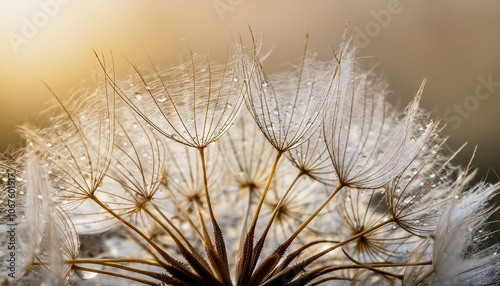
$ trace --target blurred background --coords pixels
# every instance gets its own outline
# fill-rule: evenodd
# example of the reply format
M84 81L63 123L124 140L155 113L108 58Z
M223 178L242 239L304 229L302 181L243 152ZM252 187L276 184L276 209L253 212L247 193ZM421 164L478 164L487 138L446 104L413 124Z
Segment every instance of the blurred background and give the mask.
M202 53L209 52L213 58L224 57L228 46L241 35L244 42L251 44L249 26L258 35L264 34L264 48L273 50L268 65L278 68L285 62L299 58L303 49L306 33L310 33L310 49L318 52L320 58L330 59L332 47L337 48L348 21L347 35L352 37L367 65L372 66L389 81L392 93L391 100L403 108L411 100L425 77L427 81L421 104L435 118L447 124L444 133L450 136L448 143L453 150L468 142L467 146L458 158L464 164L468 163L475 145L479 146L473 164L480 169L479 177L491 181L496 181L500 172L500 45L500 0L473 1L389 0L356 1L226 0L111 0L107 1L93 0L44 0L28 1L0 0L0 121L1 131L0 152L22 144L20 137L16 133L16 126L28 122L37 122L37 116L52 97L43 82L47 83L59 96L65 97L85 79L91 79L99 68L92 50L108 55L112 50L119 73L125 74L131 69L126 58L139 65L148 63L146 53L159 65L177 64L190 49Z

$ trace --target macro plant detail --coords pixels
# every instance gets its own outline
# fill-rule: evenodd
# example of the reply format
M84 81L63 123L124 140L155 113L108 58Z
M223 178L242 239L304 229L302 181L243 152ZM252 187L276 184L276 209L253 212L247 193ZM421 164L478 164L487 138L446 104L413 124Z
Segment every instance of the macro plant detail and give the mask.
M185 63L167 68L157 67L152 59L147 66L132 65L133 72L126 78L117 78L113 60L96 54L101 69L95 89L82 89L63 102L53 91L56 103L44 113L49 119L44 127L25 125L20 130L27 142L25 148L4 156L0 164L2 192L1 203L0 255L2 262L16 258L0 270L3 285L85 285L315 285L498 285L500 278L499 246L491 239L488 218L496 209L488 202L498 191L500 184L472 183L474 172L470 166L462 167L453 162L456 153L448 149L439 124L431 121L419 105L425 81L405 110L399 111L387 101L388 84L356 58L356 49L344 40L330 61L323 61L305 45L302 56L279 72L269 73L260 46L254 39L251 49L237 43L222 63L192 52Z

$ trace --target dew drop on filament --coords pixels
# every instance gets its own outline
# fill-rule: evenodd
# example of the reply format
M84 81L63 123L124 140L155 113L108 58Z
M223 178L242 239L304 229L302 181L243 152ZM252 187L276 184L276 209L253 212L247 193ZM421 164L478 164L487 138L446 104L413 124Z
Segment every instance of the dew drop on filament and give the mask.
M156 98L159 103L162 103L166 101L167 99L165 95L158 95Z
M134 98L137 100L141 100L142 98L142 94L139 92L135 92L134 94Z
M75 272L81 279L88 280L92 279L96 277L98 273L87 271L77 269Z

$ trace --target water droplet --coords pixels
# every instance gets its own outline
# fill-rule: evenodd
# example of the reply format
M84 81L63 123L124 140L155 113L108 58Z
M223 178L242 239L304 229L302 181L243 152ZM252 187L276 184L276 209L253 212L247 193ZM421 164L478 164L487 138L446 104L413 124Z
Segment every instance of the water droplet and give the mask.
M96 277L98 273L87 271L77 269L75 272L81 279L87 280L92 279Z
M135 92L134 94L134 98L138 100L141 100L143 96L142 95L140 92Z
M415 168L411 168L410 170L411 174L415 175L416 173L417 175L417 169Z
M167 99L168 98L164 95L158 95L156 98L159 103L162 103L166 101Z
M82 160L82 161L87 159L87 158L84 154L80 156L79 159Z
M49 148L53 146L52 143L50 143L50 142L45 145Z
M234 77L233 80L233 82L237 82L240 80L236 77Z
M406 197L403 201L404 204L411 204L413 200L415 197L416 196L410 196Z
M262 86L263 87L267 87L268 86L268 82L264 80L264 82L263 80L261 84Z

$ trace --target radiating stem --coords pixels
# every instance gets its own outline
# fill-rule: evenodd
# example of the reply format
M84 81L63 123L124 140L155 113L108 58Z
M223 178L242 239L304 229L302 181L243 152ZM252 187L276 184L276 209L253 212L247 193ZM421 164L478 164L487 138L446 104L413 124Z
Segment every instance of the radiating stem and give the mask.
M95 269L83 267L75 265L74 264L73 269L76 270L91 272L107 275L113 276L115 277L124 278L133 281L139 282L147 285L151 285L153 286L158 285L158 282L147 281L147 280L142 279L133 277L126 275L113 272Z
M204 239L203 241L203 236L200 232L197 227L189 216L185 209L182 206L178 199L176 198L174 193L170 189L167 185L162 183L165 189L171 194L171 198L175 205L176 205L177 209L181 214L183 218L187 221L199 239L201 243L205 243Z
M136 233L142 238L162 256L162 258L172 265L167 264L159 260L163 267L167 267L168 268L172 267L189 277L194 277L192 273L176 260L167 253L136 227L117 214L100 201L96 196L92 194L89 198L114 217L124 224L129 228Z
M131 224L113 211L101 202L95 195L91 195L89 198L99 205L102 208L128 227L140 236L160 254L164 258L168 260L171 258L170 256L157 245L143 233L133 225Z
M169 219L159 210L155 203L152 204L153 207L160 215L174 230L180 238L187 245L191 252L196 252L196 251L192 245L188 240L176 226L172 223L170 219ZM146 207L142 209L159 224L162 228L166 232L170 235L175 242L176 244L180 242L174 234L174 233L167 228L162 221L160 221L158 217L157 217Z
M66 260L65 263L72 264L92 264L113 263L127 263L142 264L154 266L158 267L162 266L156 262L152 261L139 259L131 258L106 259L92 259L82 258L80 259Z
M213 224L214 228L214 229L219 226L218 225L213 212L210 196L208 186L208 181L206 168L205 157L204 148L198 148L199 153L202 166L203 178L204 189L206 201L207 201L208 209L212 224Z
M342 188L344 186L343 184L339 182L335 189L333 191L330 195L316 210L305 222L303 222L299 228L283 243L281 244L280 249L283 248L283 253L293 241L303 230L323 209L335 196Z
M384 271L378 270L375 268L396 267L419 266L432 265L432 261L423 261L425 262L413 263L388 263L366 264L347 265L331 266L327 266L314 270L312 270L309 274L305 274L302 278L297 279L296 283L301 283L305 284L312 280L316 278L324 275L328 273L340 270L355 269L367 269L379 274L381 274L387 277L393 277L401 280L403 279L403 275L396 274ZM310 284L313 285L320 285L318 284Z
M248 198L247 205L244 217L243 216L243 221L241 229L240 242L240 250L243 246L244 238L244 234L247 229L251 206L252 202L252 198L254 190L254 188L251 184L248 188L249 192L248 193Z
M272 214L271 218L269 219L265 229L259 240L265 240L265 238L269 230L279 211L284 201L287 197L291 191L293 187L304 173L300 172L294 179L289 187L285 193L280 199L278 203L275 207Z
M96 262L86 262L83 260L75 260L72 265L81 264L88 264L99 265L107 267L120 269L125 270L129 272L136 273L146 276L152 277L154 278L155 277L157 272L148 271L137 268L127 266L116 263L108 262L94 261ZM97 270L101 270L99 269L94 269ZM89 268L92 269L94 268Z
M344 186L340 181L337 186L326 200L316 210L306 221L302 223L300 227L284 242L276 249L274 253L267 257L259 266L255 271L251 279L251 284L258 284L264 280L269 274L273 272L276 267L287 249L293 241L303 230L310 223ZM262 247L259 243L257 247ZM256 252L260 251L257 248Z
M215 244L218 256L215 258L219 261L215 261L218 266L216 269L214 269L219 277L225 285L232 285L229 268L225 244L222 231L219 226L213 212L208 186L207 170L206 167L205 158L204 147L197 148L198 149L202 166L204 187L205 195L212 224L214 233ZM205 235L207 241L209 256L213 245L209 236Z
M253 234L255 227L258 220L259 214L265 199L267 193L273 178L276 171L277 165L281 156L282 156L283 152L284 151L278 150L278 152L275 159L265 186L257 206L257 208L255 212L249 232L252 231Z
M269 279L265 281L264 285L282 285L284 281L288 281L294 277L301 271L310 264L318 259L324 255L365 235L386 225L394 221L394 217L391 216L390 218L357 234L318 253L292 266L286 268L274 275ZM270 267L274 268L278 261L281 256L278 252L266 258L261 265L266 265L268 269ZM254 280L253 276L252 278L254 281L258 281L259 283L265 279L266 270L268 274L272 270L262 269L260 269L264 267L260 267L256 271L257 274Z
M391 216L389 219L369 228L368 228L361 232L354 235L349 238L322 251L307 259L308 263L307 264L336 249L355 240L359 239L361 237L390 223L394 221L394 217Z
M254 269L256 264L256 260L254 254L253 245L255 229L259 214L269 188L275 173L279 160L283 153L283 151L279 150L278 151L265 186L262 193L249 229L245 236L243 244L239 251L240 252L238 264L237 269L237 285L247 285L249 279Z

